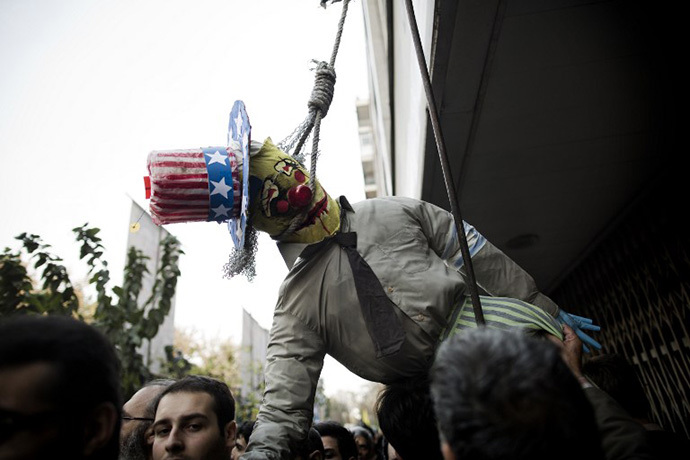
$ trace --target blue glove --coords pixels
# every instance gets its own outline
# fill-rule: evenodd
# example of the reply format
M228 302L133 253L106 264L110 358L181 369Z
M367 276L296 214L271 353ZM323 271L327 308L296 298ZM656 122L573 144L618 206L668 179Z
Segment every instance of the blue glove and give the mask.
M599 350L603 347L599 343L583 332L583 330L599 331L600 327L593 324L591 319L570 314L565 311L560 309L557 319L562 323L566 324L572 328L583 343L583 350L587 353L591 352L587 345L589 345Z

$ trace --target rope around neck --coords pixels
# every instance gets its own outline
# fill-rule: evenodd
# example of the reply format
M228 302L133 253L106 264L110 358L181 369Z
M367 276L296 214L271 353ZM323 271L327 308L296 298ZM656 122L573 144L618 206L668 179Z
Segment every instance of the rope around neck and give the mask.
M316 168L321 119L326 116L333 97L335 80L335 73L334 66L341 38L349 0L344 0L342 12L330 61L317 63L315 83L308 105L309 111L308 115L305 119L286 140L282 141L277 145L284 151L289 153L297 138L299 143L293 156L301 162L300 149L310 134L314 129L313 146L311 155L310 188L312 192L312 197L316 196ZM225 278L231 278L238 274L244 274L250 282L255 277L255 257L258 247L258 240L257 233L253 226L249 224L246 231L244 247L239 249L233 248L228 261L224 268ZM273 239L280 240L291 234L303 223L307 216L308 209L294 217L287 229ZM322 7L326 5L327 0L322 0Z
M316 197L316 172L319 153L320 129L321 120L326 116L333 98L336 75L334 67L341 40L345 20L350 0L344 0L333 50L329 62L322 61L317 63L315 70L315 83L308 104L309 112L306 118L291 136L294 140L289 144L288 153L295 139L299 139L292 156L299 159L301 158L300 152L307 138L312 134L312 150L310 156L310 174L309 187L312 193L312 197ZM307 216L310 209L306 209L293 218L289 226L281 233L273 238L277 240L281 240L290 235L302 224Z

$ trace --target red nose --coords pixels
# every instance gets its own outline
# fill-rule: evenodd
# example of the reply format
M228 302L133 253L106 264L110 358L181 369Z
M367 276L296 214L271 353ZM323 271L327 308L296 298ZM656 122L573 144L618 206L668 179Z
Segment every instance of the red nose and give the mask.
M287 201L283 200L279 200L276 204L276 209L279 214L283 214L287 212L289 209L289 205Z
M298 208L302 208L310 204L312 197L312 192L308 185L301 184L297 186L293 187L288 191L287 196L289 202L292 207Z

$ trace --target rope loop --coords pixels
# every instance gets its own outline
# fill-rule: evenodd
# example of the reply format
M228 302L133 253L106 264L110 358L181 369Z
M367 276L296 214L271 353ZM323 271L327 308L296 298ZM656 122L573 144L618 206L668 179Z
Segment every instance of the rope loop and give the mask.
M315 70L315 81L311 96L308 102L308 107L311 113L319 110L323 119L327 114L333 99L336 76L335 69L328 62L322 61L317 63Z
M308 137L312 134L312 150L310 156L311 161L309 187L312 192L312 196L316 197L317 163L319 153L320 127L321 121L327 114L333 98L336 75L334 67L341 40L344 24L348 9L349 0L343 0L343 6L330 62L312 60L316 64L315 71L315 81L311 96L308 102L309 111L306 118L290 136L279 144L291 147L296 143L292 156L302 161L303 157L301 150ZM280 241L293 233L302 225L308 214L308 210L304 210L293 218L289 226L281 233L273 237L276 240ZM321 6L325 6L328 0L323 0Z

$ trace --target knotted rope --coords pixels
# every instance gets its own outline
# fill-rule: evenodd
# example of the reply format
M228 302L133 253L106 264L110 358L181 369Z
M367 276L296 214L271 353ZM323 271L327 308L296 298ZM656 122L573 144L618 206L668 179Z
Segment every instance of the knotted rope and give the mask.
M329 62L321 61L312 61L317 64L315 68L315 81L310 98L307 104L309 111L307 117L287 139L278 144L280 148L289 153L296 141L296 146L292 155L301 163L305 157L300 152L308 137L312 133L312 150L310 154L310 171L309 187L312 193L312 197L316 197L316 175L319 152L320 130L321 121L327 114L333 99L336 75L334 66L340 44L346 16L350 0L344 0L335 41ZM274 237L277 241L290 235L302 224L308 212L308 208L293 218L289 226L280 234Z
M300 152L309 135L313 133L309 187L312 193L312 197L316 197L316 174L321 121L327 114L333 98L336 76L334 66L340 43L348 6L350 0L344 0L335 41L329 63L315 61L315 83L308 104L309 112L304 121L284 140L279 143L277 147L289 154L296 141L297 145L292 156L303 163L303 156ZM257 233L253 226L248 223L246 230L244 247L239 249L233 249L228 262L224 268L225 278L231 278L239 274L243 274L251 281L255 275L255 258L258 248L258 240ZM307 216L308 208L295 216L286 230L273 238L279 241L291 234L303 223ZM328 0L321 0L324 7Z

